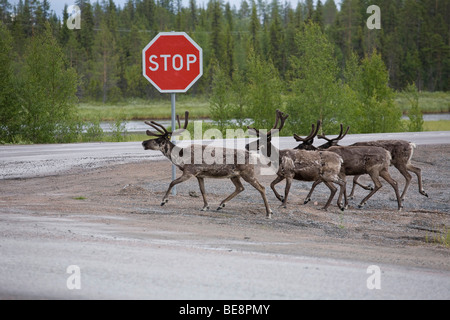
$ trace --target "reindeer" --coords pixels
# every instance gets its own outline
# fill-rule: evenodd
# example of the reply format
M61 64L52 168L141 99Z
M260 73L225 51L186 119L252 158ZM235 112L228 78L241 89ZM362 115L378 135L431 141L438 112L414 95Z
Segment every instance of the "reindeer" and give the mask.
M392 158L391 163L404 177L406 181L405 186L401 195L401 200L404 201L408 189L412 178L408 171L414 172L417 176L419 189L419 193L427 197L428 196L423 187L421 169L412 165L411 161L416 144L403 140L375 140L377 141L359 142L352 144L352 146L372 146L381 147L390 152ZM340 133L336 138L330 139L323 135L318 136L319 139L325 139L327 142L317 148L322 150L327 149L332 146L338 146L339 141L343 139L349 131L350 127L347 127L346 131L343 135L343 126L342 123ZM359 183L358 180L359 176L358 175L353 178L353 186L349 198L353 197L356 184L367 190L373 190L373 188L369 186L365 186ZM311 137L307 137L310 139L297 147L298 148L311 148L312 142ZM298 141L296 137L294 134L294 138ZM313 141L314 136L312 136Z
M172 136L179 135L187 128L188 122L188 113L186 110L185 117L185 122L183 128L172 132L168 131L164 126L154 121L145 121L145 123L157 131L156 132L147 130L146 135L156 137L156 139L145 140L142 144L145 150L159 150L174 164L183 172L181 176L171 182L168 189L161 202L161 206L166 205L171 190L174 186L187 180L193 177L197 178L204 203L202 211L210 209L205 194L204 178L230 178L236 188L234 192L221 202L217 210L224 208L226 203L244 190L244 187L240 179L241 178L258 190L263 199L266 211L267 218L272 218L272 212L269 206L265 193L265 188L260 184L255 175L254 164L249 163L249 152L241 150L217 148L211 152L222 152L223 156L223 163L207 163L203 157L206 145L193 145L183 148L177 147L170 141ZM192 159L195 159L195 152L201 152L202 156L200 163L192 163ZM234 159L233 163L226 163L230 158ZM181 128L179 118L177 115L178 125Z
M337 190L333 183L337 183L340 187L340 200L345 189L345 181L339 178L341 167L343 161L341 157L331 152L323 151L310 151L286 149L284 150L275 150L279 156L279 167L277 173L277 178L271 183L271 187L275 195L282 203L282 207L286 208L287 200L293 178L296 180L307 181L324 182L330 190L330 195L323 209L327 210ZM271 158L274 147L271 143L272 133L277 129L278 131L282 129L288 116L277 109L275 125L266 135L262 135L258 129L248 127L259 139L246 145L246 150L260 150L267 146L267 156ZM284 180L286 178L286 185L284 197L277 192L275 185ZM309 200L311 195L311 191L304 202L306 204ZM338 205L343 211L343 207L339 201ZM277 125L280 120L280 126Z
M343 130L343 126L341 123L341 131L337 138L333 139L329 139L320 134L319 138L327 140L327 143L317 148L319 150L326 150L339 154L342 158L344 162L340 176L343 180L348 175L353 175L357 177L363 174L369 174L375 186L371 191L361 202L358 207L362 208L365 204L382 186L379 178L380 176L392 186L396 195L399 212L402 208L402 202L399 194L397 182L390 176L388 169L391 163L392 157L390 152L379 146L372 146L368 145L362 146L348 146L346 147L334 145L340 140L345 137L349 130L349 126L344 134ZM315 182L310 192L311 193L320 182ZM345 200L345 208L348 204L346 198ZM300 145L296 148L302 148Z
M404 177L406 181L404 189L401 195L401 200L404 201L404 200L412 178L411 174L408 171L414 172L417 176L419 189L419 193L429 198L423 187L422 180L421 169L412 165L411 160L413 155L414 149L416 146L415 144L404 140L376 140L378 141L366 142L359 142L352 145L357 146L374 146L381 147L389 151L392 157L391 164L399 170L399 171ZM354 179L354 183L360 177L355 175ZM354 193L354 185L350 195L352 197ZM362 184L357 183L358 185Z

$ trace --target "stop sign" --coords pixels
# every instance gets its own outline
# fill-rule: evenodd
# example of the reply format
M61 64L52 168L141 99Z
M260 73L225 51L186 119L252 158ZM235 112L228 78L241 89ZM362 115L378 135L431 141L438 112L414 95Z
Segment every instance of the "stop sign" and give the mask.
M161 93L173 92L185 92L203 75L203 64L202 49L184 32L160 32L143 50L143 74Z

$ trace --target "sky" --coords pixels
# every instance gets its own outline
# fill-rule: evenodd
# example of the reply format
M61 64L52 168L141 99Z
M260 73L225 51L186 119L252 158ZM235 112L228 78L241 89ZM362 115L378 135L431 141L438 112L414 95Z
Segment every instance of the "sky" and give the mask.
M51 6L51 10L53 10L60 18L62 15L65 3L69 6L75 4L75 0L49 0ZM242 0L224 0L229 2L231 6L235 5L239 9ZM123 7L127 0L114 0L114 3L118 6ZM291 5L295 8L299 0L288 0L293 4ZM197 5L204 3L206 4L209 0L197 0ZM189 4L189 0L182 0L183 6L187 7ZM20 0L8 0L13 5L17 4ZM98 0L91 0L91 3L94 3ZM336 3L339 3L340 1L335 0ZM246 1L250 2L249 0ZM299 1L305 1L301 0ZM321 1L324 2L326 1Z

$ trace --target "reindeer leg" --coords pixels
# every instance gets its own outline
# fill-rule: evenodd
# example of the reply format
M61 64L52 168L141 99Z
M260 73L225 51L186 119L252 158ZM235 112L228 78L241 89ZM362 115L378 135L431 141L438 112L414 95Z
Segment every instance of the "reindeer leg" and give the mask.
M239 177L232 177L231 180L235 186L236 188L234 192L232 194L222 201L217 210L220 210L225 207L226 202L230 201L233 198L244 190L244 188L241 182Z
M324 181L325 185L330 189L330 196L327 202L323 208L322 209L326 211L328 208L337 191L337 189L333 184L328 181Z
M398 183L392 178L387 170L384 170L380 172L380 176L390 184L393 188L395 192L398 204L398 210L401 211L402 207L402 201L399 192L398 187Z
M254 176L250 176L245 174L241 174L242 178L260 192L264 202L266 210L266 217L269 219L273 218L272 217L272 211L269 206L265 193L265 189Z
M291 176L287 176L286 178L285 195L283 200L282 201L281 207L286 208L287 206L287 200L290 189L292 183L292 179L293 179Z
M368 199L372 197L382 186L382 185L379 179L379 173L377 172L371 172L373 173L369 173L369 174L373 181L375 185L374 189L364 198L358 206L360 208L362 208L364 206Z
M278 193L275 187L275 185L279 183L280 182L286 178L281 176L280 176L276 176L278 177L272 182L270 186L278 200L283 201L284 197Z
M310 191L304 201L304 204L306 204L311 201L311 196L316 186L322 182L322 180L318 180L314 182L310 190Z
M355 176L354 175L353 182L353 183L350 195L349 196L350 199L353 199L354 195L355 187L357 183L357 181L359 177L359 175Z
M358 182L360 175L358 175L353 178L353 184L351 192L349 196L349 199L353 199L354 197L355 186L358 185L364 189L367 190L373 190L373 187L371 185L365 186Z
M419 188L419 193L427 197L429 197L428 195L423 188L421 172L421 169L417 167L415 167L411 164L410 163L406 165L407 170L414 172L417 175ZM403 196L402 194L402 200L403 198L404 194Z
M338 203L338 207L343 211L347 208L347 204L346 185L346 180L339 177L338 178L336 181L333 181L340 186L340 190L337 205ZM344 198L345 204L342 203L342 197L344 194Z
M183 175L176 179L171 182L167 191L161 203L161 206L165 205L168 201L168 198L171 191L174 186L187 180L192 177L192 174L185 174L186 170L183 174Z
M199 185L200 190L203 198L204 204L204 205L201 211L206 211L210 208L209 207L206 197L204 182L204 178L198 177L197 178Z
M402 163L401 165L397 165L395 166L404 177L405 179L405 186L401 195L401 201L404 201L406 193L409 187L412 177L409 173L405 165Z

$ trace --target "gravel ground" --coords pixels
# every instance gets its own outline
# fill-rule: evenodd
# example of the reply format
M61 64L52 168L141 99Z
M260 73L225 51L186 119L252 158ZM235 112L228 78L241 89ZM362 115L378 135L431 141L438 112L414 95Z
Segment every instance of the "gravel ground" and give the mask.
M447 185L450 178L450 145L417 146L412 163L422 168L424 187L430 198L419 195L417 181L414 175L402 212L397 212L393 189L383 180L383 188L371 198L362 210L356 207L367 191L358 188L348 210L341 212L337 207L335 198L328 211L319 210L328 198L328 189L322 185L317 188L309 205L302 204L311 184L297 181L293 184L287 209L282 209L269 187L275 176L261 176L260 181L265 186L269 202L274 212L273 220L266 219L261 196L250 185L244 182L245 190L220 211L200 211L203 205L196 179L192 179L178 186L178 193L162 208L160 203L170 181L170 163L166 161L138 161L134 163L106 165L94 168L78 167L50 176L0 180L0 253L7 257L8 243L17 240L25 244L60 241L77 241L89 245L92 241L114 243L122 239L144 241L150 238L161 246L174 244L210 250L226 250L284 257L312 257L384 264L442 272L448 276L450 271L450 190ZM221 201L235 189L231 181L206 179L206 188L211 209L215 209ZM6 292L0 288L0 298L24 297L11 288ZM0 285L7 286L7 268L2 261ZM403 178L393 166L390 171L403 189ZM439 297L450 298L449 287ZM369 183L369 179L363 176L359 181ZM25 297L40 295L28 292ZM49 293L50 298L58 294ZM284 187L282 182L278 188Z

